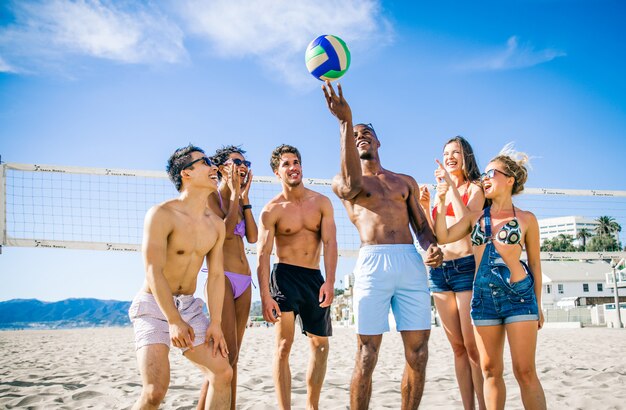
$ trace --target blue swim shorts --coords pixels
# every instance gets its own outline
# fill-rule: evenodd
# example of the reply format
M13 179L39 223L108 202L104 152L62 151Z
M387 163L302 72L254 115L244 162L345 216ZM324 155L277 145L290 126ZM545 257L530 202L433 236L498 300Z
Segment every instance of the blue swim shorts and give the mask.
M430 268L429 273L429 283L431 292L457 292L472 291L476 265L474 255L467 256L452 260L444 261L441 266L434 268Z
M392 245L369 245L361 247L355 268L354 300L354 308L356 323L356 333L363 335L378 335L389 331L388 313L391 306L396 323L397 331L424 330L429 330L431 323L431 306L425 267L422 258L413 244L394 244Z

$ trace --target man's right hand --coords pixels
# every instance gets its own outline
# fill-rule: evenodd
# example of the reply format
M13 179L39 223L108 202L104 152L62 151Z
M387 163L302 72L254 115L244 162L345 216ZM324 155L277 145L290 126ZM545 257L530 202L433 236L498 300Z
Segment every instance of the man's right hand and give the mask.
M169 324L169 328L170 338L172 343L175 347L182 348L188 348L193 350L193 343L195 339L195 334L193 328L181 319L179 322Z
M337 85L338 94L336 94L331 83L327 80L322 87L327 104L330 111L333 115L337 117L340 122L345 122L352 121L352 116L351 109L344 97L343 98L342 88L340 84Z
M270 323L274 323L278 321L278 317L282 315L279 307L276 301L270 296L262 297L262 309L264 320Z
M424 261L426 265L434 268L440 266L443 261L443 253L441 249L437 245L431 244L428 248L426 252L426 258Z

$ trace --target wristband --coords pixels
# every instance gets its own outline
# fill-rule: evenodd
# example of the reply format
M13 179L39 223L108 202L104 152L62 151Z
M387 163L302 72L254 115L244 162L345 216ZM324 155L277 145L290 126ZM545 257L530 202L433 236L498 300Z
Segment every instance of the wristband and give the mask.
M250 209L252 209L252 205L248 204L249 205L243 205L242 208L244 211Z

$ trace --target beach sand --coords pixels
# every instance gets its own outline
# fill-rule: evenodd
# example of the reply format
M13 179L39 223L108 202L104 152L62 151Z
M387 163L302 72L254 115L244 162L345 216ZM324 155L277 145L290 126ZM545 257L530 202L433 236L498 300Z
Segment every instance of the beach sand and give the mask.
M141 391L141 383L135 360L132 328L97 328L99 329L0 331L0 408L61 409L94 408L130 408ZM540 333L537 360L538 373L546 392L549 409L626 409L626 329L585 328L580 329L543 329ZM272 328L250 328L246 333L240 357L238 409L276 409L276 404L271 374L274 334ZM456 384L451 350L441 328L433 328L429 345L430 352L425 391L420 409L462 409ZM348 409L349 384L355 350L354 328L335 327L320 406L324 409ZM384 335L381 354L374 376L371 409L400 409L400 384L403 367L402 345L400 335L394 332ZM170 387L162 409L194 409L201 382L201 374L176 349L172 349L170 356L172 370ZM292 401L296 409L304 409L306 393L305 379L308 356L307 338L298 332L291 355L292 383ZM505 380L508 390L507 409L522 409L520 394L512 374L509 353L505 350Z

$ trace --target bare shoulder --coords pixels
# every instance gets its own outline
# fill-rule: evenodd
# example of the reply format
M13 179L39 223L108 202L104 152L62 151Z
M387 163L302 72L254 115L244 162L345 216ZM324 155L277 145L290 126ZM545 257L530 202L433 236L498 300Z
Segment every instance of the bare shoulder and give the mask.
M474 182L470 182L469 190L471 194L475 193L479 193L478 192L482 193L483 191L482 185L480 183L473 181Z
M273 221L275 222L278 218L283 208L282 203L284 202L284 198L282 194L278 194L268 202L264 206L261 211L260 215L260 219L263 224L268 225Z
M175 216L177 212L177 199L171 199L153 206L147 211L146 218L154 221L164 219L171 218Z
M327 196L322 194L318 192L307 188L307 196L308 196L312 199L321 204L327 204L331 203L331 200Z
M406 174L396 173L390 171L386 171L393 175L398 176L396 177L404 181L412 188L416 188L419 186L418 185L415 179L411 176Z
M225 231L225 223L223 219L216 214L212 212L211 211L208 215L209 221L215 226L218 231Z
M283 193L280 193L268 201L264 206L261 213L265 213L275 211L285 200L285 199L282 194Z
M516 214L518 218L522 219L522 220L526 225L533 226L538 225L538 222L536 217L532 212L516 208Z

